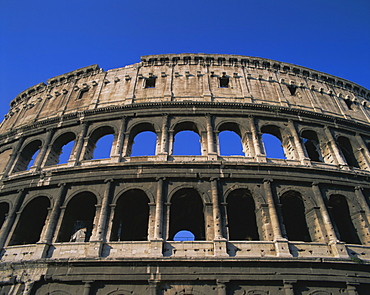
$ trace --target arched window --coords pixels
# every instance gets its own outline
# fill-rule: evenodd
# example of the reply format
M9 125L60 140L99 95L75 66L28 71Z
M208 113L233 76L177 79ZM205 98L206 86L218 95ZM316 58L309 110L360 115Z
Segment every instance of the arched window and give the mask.
M323 162L323 159L319 144L319 141L315 132L310 130L306 130L304 131L303 131L301 136L302 138L303 144L306 150L307 154L311 161L319 162Z
M9 211L9 204L5 202L1 202L3 203L0 203L0 230L2 226L6 219L7 215Z
M35 140L25 146L20 154L16 165L13 172L15 172L27 170L34 165L34 161L35 161L37 157L42 144L43 143L39 140Z
M354 154L353 149L353 148L350 141L347 137L341 136L339 136L337 140L338 145L348 165L354 167L360 168L359 164Z
M184 230L189 231L195 236L195 240L205 240L205 227L203 209L203 203L200 196L196 190L192 189L181 189L175 193L171 199L170 212L169 240L173 240L177 233Z
M265 147L266 157L269 158L286 159L282 143L282 138L281 133L279 127L271 125L268 125L261 128L262 135L262 139L264 147Z
M151 131L144 131L139 133L138 133L133 140L132 145L131 157L132 156L146 156L155 155L156 149L156 145L157 137L155 132Z
M332 195L329 199L329 207L332 218L336 227L338 236L340 240L350 244L361 244L359 237L355 228L351 217L350 212L346 198L342 195Z
M85 153L84 160L111 158L110 157L111 150L114 139L114 129L108 126L104 126L97 129L91 134L87 148Z
M254 201L251 195L247 190L243 189L239 189L230 193L230 194L227 198L227 214L229 234L229 240L259 240L258 228L257 227L255 211L255 206Z
M96 198L94 194L90 192L84 192L74 196L68 203L64 215L58 238L58 242L88 242L92 233L93 225L93 221L95 216L95 212Z
M194 241L195 239L195 237L193 233L187 230L182 230L178 232L177 232L174 237L173 240L176 241Z
M50 200L46 197L37 197L28 203L21 213L20 219L17 224L9 244L10 245L34 244L39 241L41 233L43 229L50 205Z
M235 155L239 155L244 156L242 143L240 137L237 133L233 131L226 130L219 133L219 135L220 155L227 156Z
M149 208L149 200L146 194L141 190L135 188L124 193L118 200L115 210L113 222L112 226L111 241L143 241L147 240L148 234Z
M58 137L54 142L51 149L47 160L45 164L46 166L67 163L68 161L74 145L75 135L75 134L71 132L68 132Z
M310 242L311 240L310 234L308 228L305 215L305 207L301 196L298 192L290 191L283 194L280 199L283 222L285 227L288 240L293 241L301 241Z
M200 155L202 154L201 149L200 137L196 128L194 124L190 124L188 128L193 127L192 130L181 130L177 132L175 132L174 141L173 151L173 155Z

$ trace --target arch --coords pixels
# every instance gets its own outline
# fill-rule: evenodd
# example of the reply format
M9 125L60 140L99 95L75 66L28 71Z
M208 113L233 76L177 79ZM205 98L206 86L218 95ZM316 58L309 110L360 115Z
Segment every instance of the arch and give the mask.
M285 228L288 240L293 241L300 241L311 242L311 237L308 228L305 213L305 206L302 197L300 193L296 191L288 191L283 194L280 198L281 210L283 221Z
M193 241L195 240L195 236L191 231L185 230L179 230L174 236L173 240L176 241Z
M255 210L255 205L254 200L250 192L246 189L236 189L230 193L227 197L227 215L229 234L229 240L259 240L259 237L257 224Z
M266 157L269 158L286 159L285 153L282 142L282 137L281 132L279 127L272 125L266 125L261 128L263 145L265 149Z
M42 141L40 140L34 140L23 147L16 164L12 172L16 172L28 170L34 163L37 157L39 152L42 145Z
M309 157L311 161L318 162L323 162L323 158L319 143L319 141L316 132L315 132L311 130L304 130L301 135L302 141L308 157Z
M93 193L85 191L79 193L69 200L65 210L62 222L57 241L60 242L85 242L89 241L92 231L93 227L93 223L95 215L95 207L97 203L97 198ZM82 211L81 208L85 208Z
M88 144L86 148L85 154L83 159L86 160L99 159L110 158L110 154L114 139L115 131L112 126L102 126L95 129L91 134L89 138Z
M5 202L1 202L0 205L0 230L2 226L6 219L9 212L9 203Z
M360 166L354 154L353 147L350 141L347 137L341 136L340 135L337 139L338 146L348 165L352 167L360 168Z
M177 191L171 198L170 213L169 236L169 240L173 240L175 234L181 230L187 230L193 233L195 237L195 240L205 240L205 225L203 209L203 203L201 198L199 194L195 189L189 188L184 188Z
M220 155L225 156L237 155L244 156L243 147L240 135L234 131L226 130L225 130L220 132L218 136L220 149Z
M30 244L34 244L39 241L48 213L48 209L50 206L50 199L44 196L40 196L31 200L24 208L21 213L21 215L9 243L9 246L14 245Z
M56 165L56 164L67 163L73 147L76 136L73 132L66 132L58 137L54 142L52 145L50 152L47 159L45 163L45 166ZM72 143L72 148L71 146Z
M149 199L143 190L136 189L131 189L122 194L119 198L116 205L115 210L110 241L143 241L147 240L148 234L149 210Z
M361 244L361 242L354 225L351 216L347 200L344 195L334 194L329 197L329 201L328 203L329 207L329 211L331 216L337 232L338 238L346 243L351 244Z
M146 122L140 122L135 125L130 129L129 134L128 144L126 156L143 156L154 155L156 154L157 134L155 129L154 124Z

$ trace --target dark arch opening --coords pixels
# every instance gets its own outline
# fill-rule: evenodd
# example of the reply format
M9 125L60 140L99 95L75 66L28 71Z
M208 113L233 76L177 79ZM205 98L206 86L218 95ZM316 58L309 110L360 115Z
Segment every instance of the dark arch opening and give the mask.
M118 200L115 210L113 222L112 226L111 241L143 241L147 240L148 234L149 208L149 200L146 194L141 190L135 188L124 193Z
M205 240L205 227L203 209L203 203L199 194L195 189L181 189L175 193L171 199L170 212L169 240L173 240L176 233L182 230L186 230L191 232L195 235L195 240Z
M173 155L202 155L201 148L201 139L199 135L199 132L196 125L192 122L184 122L175 126L174 133L173 151Z
M45 222L48 213L48 209L50 206L50 200L46 197L37 197L28 203L22 212L11 239L8 245L34 244L39 241Z
M284 150L282 143L282 138L280 130L280 128L276 126L270 125L266 125L268 126L264 126L261 128L262 136L262 140L265 150L267 159L268 158L286 159L285 153Z
M339 239L344 242L350 244L361 244L359 237L352 221L350 213L348 204L346 198L342 195L332 195L329 199L329 212L331 213L332 219L337 230L337 234L339 234Z
M85 153L84 160L99 159L103 159L110 158L110 155L114 138L114 133L115 133L113 128L109 126L104 126L98 128L91 134L87 148Z
M220 154L221 155L225 156L238 155L244 156L243 148L239 129L236 125L231 131L229 128L225 129L219 129L221 130L218 137L219 138Z
M316 132L309 130L305 130L304 132L303 130L301 137L308 156L309 157L311 161L319 162L323 162L323 159L319 144L319 141Z
M90 192L83 192L73 197L68 203L64 215L58 238L58 242L67 242L71 241L78 242L85 242L89 241L92 231L93 227L93 223L95 215L95 206L97 201L95 195Z
M27 170L34 165L34 161L36 160L37 156L42 144L41 140L35 140L28 144L23 148L13 172L15 172Z
M280 199L283 222L285 227L288 240L293 241L300 241L311 242L311 239L306 220L305 215L305 207L300 193L294 191L290 191L283 194Z
M229 194L227 198L227 214L228 218L229 240L259 240L258 227L257 227L255 211L255 204L253 198L247 189L237 189Z
M1 229L3 224L5 221L7 217L7 215L9 211L9 204L5 202L1 202L3 203L0 203L0 229Z
M53 144L49 155L47 160L45 164L46 166L67 163L68 161L74 145L74 141L76 137L74 133L70 132L68 132L58 137Z
M359 164L354 154L353 149L353 148L350 141L347 137L341 136L339 136L337 140L338 144L339 147L346 161L349 166L354 167L360 168Z

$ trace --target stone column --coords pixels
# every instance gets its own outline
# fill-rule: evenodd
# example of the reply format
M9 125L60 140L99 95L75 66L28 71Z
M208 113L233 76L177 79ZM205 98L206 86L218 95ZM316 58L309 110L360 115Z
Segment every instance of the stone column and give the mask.
M347 285L347 289L346 287L347 293L349 295L358 295L358 293L356 289L356 285L357 287L358 283L352 283L348 282L346 283Z
M296 283L296 281L287 281L285 280L283 281L284 287L283 287L285 295L294 295L294 292L293 283Z
M165 235L165 239L168 240L169 236L170 219L170 215L171 203L164 203L166 211L164 228L165 228L164 231Z
M227 295L227 292L226 281L217 280L216 282L217 284L217 295Z
M161 160L165 161L167 160L168 152L168 143L169 145L168 138L168 116L166 113L162 118L161 138L160 149L158 154L159 154Z
M249 120L249 124L252 135L253 144L255 153L255 157L258 162L266 162L266 156L264 152L262 151L262 147L260 143L260 140L259 135L256 129L256 125L255 122L254 117L250 117Z
M111 159L115 162L120 162L122 157L122 154L123 144L125 136L127 121L127 117L125 116L121 119L121 123L120 128L118 132L116 144L115 148L111 156Z
M214 232L214 240L223 239L222 231L221 218L218 196L217 179L211 179L211 186L212 200L213 212Z
M207 120L206 124L207 128L207 150L208 160L217 160L217 155L215 151L214 140L214 135L212 123L212 116L209 114L207 114Z
M297 150L297 153L299 157L299 159L303 165L311 165L311 162L309 158L307 157L306 156L302 147L302 142L299 137L297 131L295 124L292 120L288 120L289 126L289 128L292 134L294 142L294 144Z
M4 247L6 242L9 238L9 234L15 223L14 223L19 209L22 204L26 194L27 194L27 190L21 189L20 189L15 199L14 200L14 204L7 217L0 231L0 250Z
M107 179L104 181L106 185L102 201L99 218L98 219L98 223L97 228L95 232L95 237L92 238L91 241L95 241L104 242L105 240L106 227L108 216L109 210L110 194L113 184L114 179Z
M10 158L3 173L3 177L7 177L10 171L10 174L14 168L15 163L17 162L16 159L19 154L20 154L20 150L24 142L25 138L23 137L21 137L18 141L18 142L14 150L12 150L12 155L11 153Z
M329 144L334 156L337 163L339 165L343 167L348 167L347 163L346 162L343 158L335 140L331 131L326 125L324 128L324 130L328 141L328 145Z
M149 290L147 291L149 291L148 295L157 295L158 291L158 289L159 281L150 279L149 281L148 279L149 286Z
M47 227L44 236L40 239L40 243L51 244L55 230L55 229L57 225L58 219L60 212L60 208L64 200L66 194L67 188L65 183L61 183L57 185L60 187L58 195L55 200Z
M89 295L90 293L90 292L92 281L86 281L82 283L84 283L83 294L81 295Z
M156 203L155 216L154 240L161 240L163 239L162 235L163 221L163 186L164 178L158 178L157 181Z
M50 143L55 132L55 129L50 129L52 130L48 130L45 141L42 147L41 148L38 156L34 163L34 168L35 166L36 170L40 170L41 166L44 161L45 156L48 149L51 149Z
M174 142L174 130L169 130L168 133L168 138L169 136L168 141L169 141L168 144L168 154L171 155L173 154Z
M86 136L89 125L88 123L83 123L82 129L76 141L76 146L75 151L73 155L71 155L69 162L73 165L77 165L80 161L81 154L84 142L84 140Z
M123 143L122 152L121 156L124 157L130 156L131 151L131 147L129 147L129 137L130 133L129 132L125 132L124 135L124 139Z
M355 190L356 197L362 209L359 213L361 214L361 218L365 221L361 223L364 225L360 227L363 233L363 237L362 242L364 245L368 245L370 241L369 239L370 221L370 209L368 204L367 203L362 191L363 187L356 187Z
M66 208L66 206L62 206L64 205L60 206L60 212L57 224L55 231L56 234L54 236L52 240L52 244L53 243L57 241L58 241L58 236L60 233L60 229L63 221Z
M366 144L360 134L356 133L356 139L360 147L357 152L361 154L366 165L366 168L364 167L361 169L368 169L369 171L370 167L370 157Z

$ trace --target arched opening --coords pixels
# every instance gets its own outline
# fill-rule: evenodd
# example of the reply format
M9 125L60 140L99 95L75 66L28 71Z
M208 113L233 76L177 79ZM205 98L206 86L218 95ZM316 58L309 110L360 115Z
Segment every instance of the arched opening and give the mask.
M22 212L11 239L8 246L15 245L30 244L34 244L39 241L45 222L46 218L48 214L48 209L50 206L50 200L46 197L37 197L28 203Z
M282 138L281 133L279 127L270 125L266 126L265 126L261 128L262 135L262 140L265 150L266 156L267 158L286 159L285 153L284 150L282 143Z
M173 155L202 155L201 143L201 139L197 127L194 123L190 122L184 122L176 125L174 132Z
M118 200L115 210L113 222L112 226L111 241L146 241L148 236L149 207L149 200L146 194L141 190L135 188L124 193Z
M311 242L311 238L309 232L305 215L305 207L300 193L294 191L290 191L283 194L280 199L282 216L288 240L293 241L300 241Z
M227 198L227 213L229 236L229 240L259 240L258 228L257 227L255 211L255 204L253 198L248 190L244 189L237 189L229 194Z
M110 157L111 150L114 139L114 129L109 126L104 126L97 129L91 134L87 148L85 153L84 160L105 159Z
M171 199L170 212L169 240L173 240L176 233L183 230L190 231L195 236L195 240L205 240L205 227L203 209L203 203L199 194L195 189L181 189L175 193Z
M151 131L144 131L139 133L138 133L133 140L132 145L131 157L132 156L146 156L155 155L156 149L156 145L157 137L155 132Z
M16 165L13 172L15 172L27 170L35 164L35 161L37 157L42 144L41 140L35 140L25 146L20 154Z
M350 141L347 137L341 136L339 136L337 140L338 145L346 161L349 166L354 167L360 168L359 164L354 154L353 149L353 148Z
M94 217L95 217L95 206L97 201L95 195L90 192L83 192L73 197L68 203L64 215L58 238L58 242L88 242L92 233Z
M46 166L67 163L68 161L74 145L74 141L76 137L74 133L70 132L68 132L58 137L54 142L51 149L47 160L45 164Z
M0 203L0 229L1 229L3 224L5 221L7 217L7 215L9 211L9 204L5 202L1 202L3 203Z
M329 199L329 211L331 214L332 219L337 230L338 238L342 241L349 244L361 244L359 237L353 223L350 213L349 207L346 198L342 195L332 195Z
M243 148L240 136L235 132L234 131L224 130L219 133L219 137L220 155L224 156L228 156L237 155L244 156Z
M175 234L173 240L176 241L194 241L195 239L195 237L193 233L187 230L181 230Z
M323 159L319 144L319 141L317 135L314 131L308 130L304 130L306 131L303 131L301 136L302 138L303 144L305 148L307 155L310 159L312 161L319 162L323 162Z

